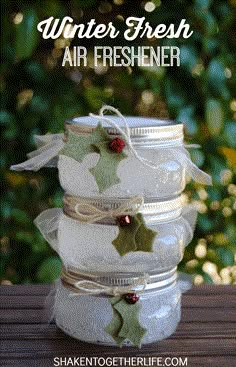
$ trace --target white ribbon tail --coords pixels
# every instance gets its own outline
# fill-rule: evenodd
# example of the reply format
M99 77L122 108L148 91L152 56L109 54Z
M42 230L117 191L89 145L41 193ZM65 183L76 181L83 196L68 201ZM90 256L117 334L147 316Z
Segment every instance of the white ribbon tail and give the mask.
M198 214L196 206L193 204L189 204L184 207L182 211L182 217L184 221L186 228L188 237L185 239L185 246L186 246L192 241L193 237L194 230L196 225L197 218L197 214Z
M34 221L34 223L41 233L45 239L57 253L59 252L58 239L58 227L61 216L63 214L63 210L59 208L51 208L53 209L48 209L42 212Z
M187 172L186 173L195 181L202 184L212 185L212 180L211 176L203 171L194 164L191 159L188 152L185 148L183 148L177 152L173 149L171 149L171 150L173 154L174 155L178 154L178 159L185 167Z
M19 171L26 170L38 171L41 167L48 166L53 167L57 166L57 157L60 151L64 146L63 137L65 136L62 134L49 134L51 135L39 136L35 136L35 140L38 147L38 149L27 154L29 158L28 160L22 163L15 165L11 165L11 170Z
M202 184L212 185L212 178L211 176L200 169L188 158L186 156L187 162L187 167L191 177L195 181Z
M201 147L201 145L197 144L190 144L184 143L184 147L188 149L200 149Z
M34 141L36 145L37 148L39 148L46 145L47 144L51 142L56 142L63 139L64 138L64 134L62 133L57 133L55 134L38 135L34 135Z
M45 330L52 321L53 321L55 312L55 301L57 300L58 296L57 297L59 287L59 283L60 283L59 279L58 279L51 285L49 293L46 297L45 300L44 304L44 308L46 319L48 324L44 325L46 324L42 324L42 330Z
M190 274L187 274L182 272L178 272L178 284L179 288L181 291L181 293L185 293L186 292L192 288L193 278Z

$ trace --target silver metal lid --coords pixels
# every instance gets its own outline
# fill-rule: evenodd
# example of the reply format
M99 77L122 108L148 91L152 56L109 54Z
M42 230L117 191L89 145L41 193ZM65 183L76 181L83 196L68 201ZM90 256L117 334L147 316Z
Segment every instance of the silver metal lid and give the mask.
M182 200L180 196L179 196L172 199L163 201L153 201L145 202L140 208L139 212L145 215L156 215L174 211L179 209L182 210L183 206ZM127 198L93 197L79 197L80 204L84 199L84 203L90 204L96 207L101 210L108 211L116 209L123 204L128 200Z
M95 198L87 197L77 197L66 195L64 197L64 213L70 217L76 219L78 218L78 212L76 212L76 206L78 205L82 207L85 203L85 211L82 209L79 211L83 214L87 215L86 206L94 207L98 209L104 213L104 217L93 221L94 223L105 224L117 224L114 214L118 208L125 207L128 203L129 199L120 198L116 198L94 197ZM164 201L150 201L147 203L145 203L140 206L140 200L137 200L137 202L133 201L132 206L132 211L140 213L144 215L146 223L153 224L159 221L166 221L177 218L181 215L183 207L182 198L179 196L173 199ZM113 212L113 215L111 216L110 212Z
M142 277L147 274L141 273L135 273L137 274L129 273L123 273L118 272L106 273L99 273L91 272L87 273L70 266L70 267L64 270L67 278L67 282L72 286L74 282L75 283L80 280L85 280L92 281L104 286L119 287L124 287L130 285L134 283ZM159 273L148 273L147 283L144 291L155 290L165 288L171 285L176 282L178 274L177 273L177 266L165 272Z
M129 116L125 117L129 127L132 144L137 145L152 144L179 144L183 143L183 124L171 120L159 119L144 117L135 117ZM90 117L91 116L78 117L65 121L65 130L69 129L77 134L82 135L91 133L96 127L99 122L99 118ZM107 130L108 134L112 136L121 135L115 128L108 126L106 122L102 122L103 127ZM110 115L112 116L106 115L106 117L114 121L119 127L124 128L124 124L121 118L116 116Z

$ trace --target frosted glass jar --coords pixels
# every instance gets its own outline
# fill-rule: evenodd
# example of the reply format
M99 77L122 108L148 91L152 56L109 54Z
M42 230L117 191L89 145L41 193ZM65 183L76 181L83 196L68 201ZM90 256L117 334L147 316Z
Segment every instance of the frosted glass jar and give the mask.
M149 200L157 200L176 196L184 190L187 176L192 177L195 181L205 184L211 184L211 177L203 172L192 162L183 142L183 124L172 121L138 117L127 117L125 121L129 126L130 140L124 125L124 118L115 116L96 116L94 117L80 117L67 122L65 126L66 134L47 134L43 136L35 136L36 145L38 149L28 154L28 160L22 163L11 166L11 170L38 170L42 167L58 167L60 183L65 192L72 195L90 197L118 197L123 198L140 195ZM104 164L102 169L103 175L98 174L100 182L100 192L96 181L90 170L96 166L100 157L99 153L90 153L83 155L90 143L84 145L78 156L77 150L81 143L74 135L66 150L66 140L68 129L81 138L89 137L99 123L102 124L109 136L105 138L105 146L116 137L122 138L126 143L124 151L128 157L119 162L116 173L120 182L110 186L109 180L104 179ZM107 126L107 119L118 127L121 131ZM79 156L83 160L78 162ZM112 173L113 180L116 174ZM126 131L126 137L122 136Z
M123 256L121 256L111 242L117 237L119 230L118 226L114 224L104 224L98 223L86 224L67 216L58 209L50 209L44 212L36 219L35 223L41 231L45 238L58 253L66 265L70 266L74 266L84 271L99 272L127 272L136 273L141 271L150 272L160 272L174 267L181 261L185 247L192 239L196 218L196 209L191 206L182 206L181 197L163 202L156 202L144 204L140 211L143 215L147 227L157 232L153 245L153 252L144 252L142 251L130 252ZM116 201L94 201L87 199L86 201L108 208L114 207ZM41 224L46 223L46 228Z
M72 297L73 289L68 289L59 282L57 288L54 310L55 319L57 326L67 334L77 339L91 343L110 345L116 345L113 339L104 329L108 325L112 318L112 308L107 295L76 295ZM152 343L166 338L172 334L176 329L181 317L181 293L190 288L190 280L183 282L177 279L176 267L169 272L156 275L151 277L152 284L148 284L145 291L139 295L139 301L141 305L141 310L139 314L139 320L142 326L148 330L142 341L142 344ZM119 284L118 277L114 281L115 274L113 273L110 278L97 278L97 281L106 285ZM120 284L130 284L124 278ZM132 345L128 340L125 345Z
M172 121L138 117L125 117L129 126L132 144L139 156L149 161L159 168L153 169L139 161L130 151L124 150L129 157L121 161L118 167L117 174L120 179L120 183L110 187L100 194L94 177L89 170L97 164L100 154L94 153L86 155L81 163L65 155L59 155L58 167L59 171L60 184L65 191L73 195L80 196L96 196L100 195L108 197L129 197L135 195L142 195L147 198L161 198L175 196L184 190L186 182L186 170L189 162L187 158L188 154L183 145L183 125ZM67 122L66 129L69 129L78 134L90 134L98 124L99 120L91 117L79 117ZM111 139L117 136L117 129L106 127ZM111 118L117 125L122 126L122 118L113 116L105 116ZM104 128L107 124L103 122Z

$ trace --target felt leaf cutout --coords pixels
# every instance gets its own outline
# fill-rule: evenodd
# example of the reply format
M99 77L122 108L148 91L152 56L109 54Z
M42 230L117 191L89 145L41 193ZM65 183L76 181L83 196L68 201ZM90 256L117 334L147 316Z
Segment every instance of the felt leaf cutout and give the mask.
M107 326L105 329L106 332L110 334L117 344L118 346L119 344L120 348L125 340L125 338L117 336L119 335L119 332L123 324L123 320L121 315L120 314L114 307L115 304L120 301L120 297L114 297L110 299L110 302L112 306L113 310L113 317L111 321Z
M139 318L140 305L138 302L134 304L128 304L123 298L122 300L114 305L114 307L120 314L123 320L123 324L122 327L119 332L118 336L121 337L125 338L132 342L134 346L140 347L141 346L141 342L146 333L147 330L140 325Z
M118 302L115 296L116 300L114 302L112 297L110 300L113 310L113 318L110 323L105 330L111 335L118 345L122 346L123 342L127 339L135 346L139 347L141 346L141 342L146 333L147 330L140 325L139 319L140 305L138 302L134 304L128 304L122 297Z
M68 132L67 141L62 149L59 154L62 154L71 157L77 161L81 162L87 154L91 153L96 152L100 154L100 158L96 166L90 169L90 171L95 178L100 193L104 191L108 188L120 182L120 180L116 173L118 165L122 159L128 158L124 152L116 152L109 148L109 145L111 141L109 135L99 122L96 128L92 133L85 135L78 135L70 130Z
M99 123L96 128L92 133L85 135L78 135L68 129L68 133L67 140L63 148L59 154L62 154L72 158L77 161L81 162L87 154L97 152L96 147L93 145L105 141L109 142L110 140L109 136L104 128Z
M153 250L152 248L154 240L157 234L158 233L146 227L143 217L141 213L139 213L136 215L140 223L140 225L137 232L136 233L135 237L136 247L137 245L136 251L152 252Z
M118 153L113 151L109 148L110 139L109 142L101 142L92 145L95 149L100 155L99 161L95 167L90 169L90 171L94 176L99 189L100 193L104 191L108 188L120 182L120 180L116 173L119 163L128 156L123 152Z
M129 252L134 251L135 251L137 247L135 239L136 234L140 226L140 222L137 217L138 216L132 216L131 218L131 222L129 225L125 226L120 226L119 224L119 233L117 237L112 242L119 254L122 256Z
M131 217L131 223L126 226L119 226L119 234L112 242L119 254L122 256L130 252L141 251L148 252L152 252L153 250L152 248L154 240L157 234L158 233L146 227L142 214L139 213Z

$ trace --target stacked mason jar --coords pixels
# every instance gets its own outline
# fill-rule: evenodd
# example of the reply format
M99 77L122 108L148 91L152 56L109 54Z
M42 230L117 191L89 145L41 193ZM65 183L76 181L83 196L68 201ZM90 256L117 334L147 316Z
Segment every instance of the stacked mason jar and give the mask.
M177 266L183 256L184 249L192 240L196 217L196 209L191 205L184 205L180 195L185 187L188 176L202 183L210 184L210 177L194 165L184 144L183 124L172 121L135 117L124 117L114 108L103 107L99 116L79 117L65 123L65 134L46 135L36 137L38 150L29 154L29 160L11 168L16 170L27 169L36 170L43 166L57 166L61 185L64 191L64 208L47 209L36 218L35 223L43 235L62 260L63 265L61 278L57 285L54 309L56 324L68 334L83 341L111 345L139 345L157 341L167 337L174 332L180 319L181 309L181 293L190 286L187 280L180 279L177 273ZM118 116L103 115L106 109L115 112Z

